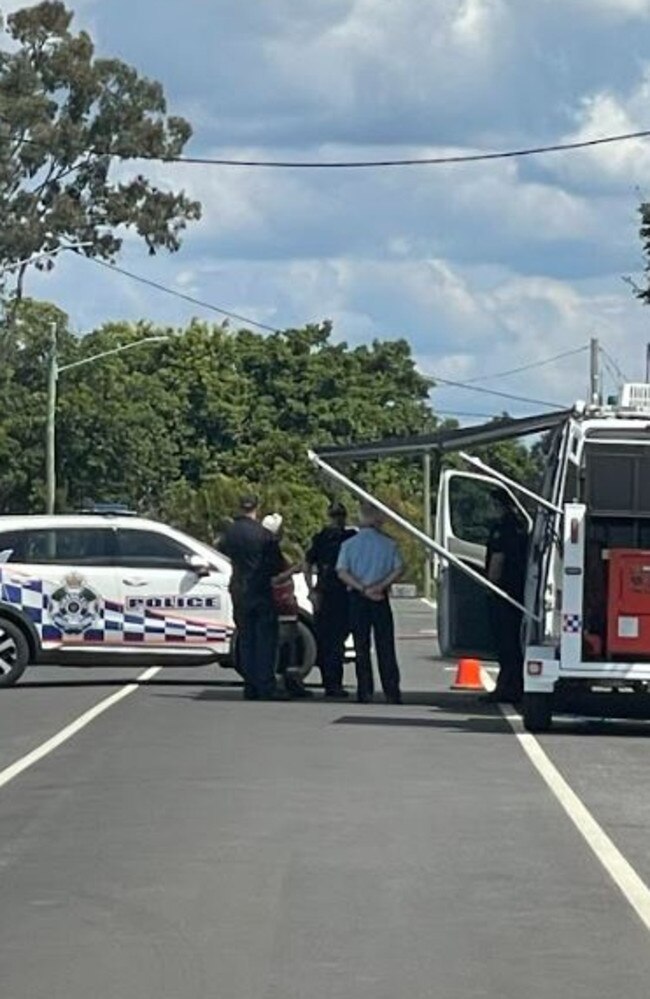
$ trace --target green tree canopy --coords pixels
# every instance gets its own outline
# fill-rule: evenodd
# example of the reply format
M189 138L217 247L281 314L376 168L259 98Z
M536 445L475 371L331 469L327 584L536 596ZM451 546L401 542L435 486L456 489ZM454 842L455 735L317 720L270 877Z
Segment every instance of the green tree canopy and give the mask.
M66 330L66 317L52 306L24 300L12 327L10 361L2 370L7 402L0 417L0 513L43 510L46 355L52 321L59 326L59 353L62 366L147 337L166 336L166 341L147 344L64 372L60 375L57 415L57 510L75 510L91 501L124 502L147 515L157 516L211 542L245 490L259 493L265 511L278 510L284 515L286 544L295 556L324 519L333 484L317 475L306 457L308 447L425 433L434 429L437 421L429 403L430 382L418 373L407 342L398 338L355 347L334 340L328 323L266 335L193 321L185 330L159 328L147 323L109 323L79 339ZM360 462L347 466L350 475L413 521L422 524L423 478L418 458ZM482 457L510 476L529 483L535 481L536 459L524 445L507 442L484 450ZM401 535L411 578L417 578L424 559L417 543Z
M46 0L8 16L5 26L5 44L0 53L0 265L7 266L40 253L53 253L69 243L85 242L84 254L112 261L120 250L125 230L132 229L143 238L152 254L159 248L177 251L185 224L200 217L200 205L183 194L161 189L141 173L111 172L112 164L149 156L164 157L180 155L191 134L191 126L181 117L168 116L162 85L138 75L135 69L116 59L98 58L89 34L71 32L72 14L60 0ZM17 270L16 292L20 295L25 267ZM51 256L39 266L53 266Z

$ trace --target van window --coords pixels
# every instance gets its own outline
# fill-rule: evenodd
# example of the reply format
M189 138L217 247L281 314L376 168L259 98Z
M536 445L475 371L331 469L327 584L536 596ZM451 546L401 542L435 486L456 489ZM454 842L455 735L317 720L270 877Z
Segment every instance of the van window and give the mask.
M481 481L453 475L449 482L449 502L452 530L455 537L460 540L471 543L486 546L488 542L490 531L498 515L494 508L490 495L495 486Z
M114 533L112 529L57 527L58 528L27 529L0 533L0 550L3 562L27 564L61 564L74 566L79 565L112 565L115 550Z

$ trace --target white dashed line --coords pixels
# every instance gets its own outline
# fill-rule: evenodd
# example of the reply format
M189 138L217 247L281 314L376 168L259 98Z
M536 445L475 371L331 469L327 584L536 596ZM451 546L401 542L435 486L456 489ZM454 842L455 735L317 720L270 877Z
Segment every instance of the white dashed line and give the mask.
M162 667L151 667L137 677L136 681L127 684L95 705L49 739L12 764L0 771L0 789L22 773L58 748L113 706L139 689L141 683L151 679L159 672Z
M599 824L553 763L534 735L523 731L521 717L502 708L501 713L511 728L522 749L593 853L637 914L647 930L650 931L650 889ZM493 690L495 686L494 680L486 670L482 670L482 680L486 689Z

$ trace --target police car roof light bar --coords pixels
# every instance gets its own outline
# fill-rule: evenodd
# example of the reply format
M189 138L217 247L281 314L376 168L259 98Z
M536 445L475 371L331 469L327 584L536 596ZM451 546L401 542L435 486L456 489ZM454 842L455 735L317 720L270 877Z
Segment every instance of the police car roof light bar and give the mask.
M82 515L131 516L137 516L137 512L130 510L125 504L105 502L107 503L88 503L78 512Z
M538 504L557 514L563 515L563 510L537 493L528 489L516 481L497 471L480 459L461 451L458 456L464 461L499 482L526 496Z
M521 611L528 617L538 621L542 619L512 598L504 591L469 566L408 521L340 472L328 464L313 451L309 449L308 454L309 460L326 474L360 498L381 512L389 519L413 536L445 561L451 564L485 588L491 591Z

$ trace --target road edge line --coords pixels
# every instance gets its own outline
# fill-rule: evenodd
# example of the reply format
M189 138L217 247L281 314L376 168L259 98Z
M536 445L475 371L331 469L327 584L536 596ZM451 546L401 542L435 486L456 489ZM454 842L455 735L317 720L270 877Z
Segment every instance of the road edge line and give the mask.
M54 735L22 757L0 771L0 790L21 774L65 743L113 706L139 689L140 684L152 679L163 667L150 667L137 677L135 681L130 682L89 709Z
M534 735L521 730L521 719L519 715L511 715L500 705L501 715L508 724L525 754L579 833L608 875L633 909L645 927L650 933L650 889L611 839L557 768ZM495 684L489 673L482 669L482 680L487 689L494 690Z

